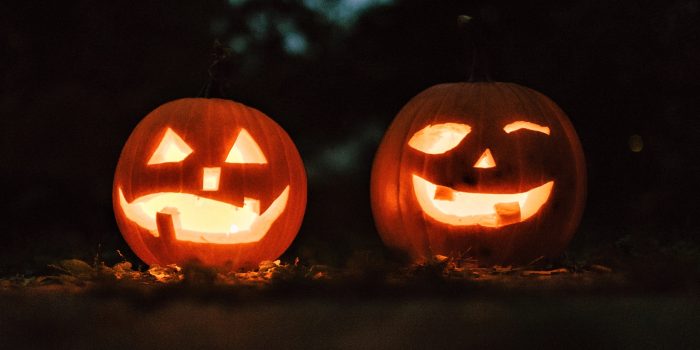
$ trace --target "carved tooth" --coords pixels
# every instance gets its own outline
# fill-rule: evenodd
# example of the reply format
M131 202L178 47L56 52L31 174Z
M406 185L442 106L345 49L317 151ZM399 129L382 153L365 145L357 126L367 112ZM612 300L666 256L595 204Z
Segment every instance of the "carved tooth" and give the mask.
M434 197L435 200L441 200L450 201L454 199L454 190L448 187L444 186L437 185Z
M521 213L520 206L519 202L510 202L508 203L498 203L494 205L494 208L498 217L498 225L505 225L520 222L521 220Z
M165 242L172 242L176 240L176 234L174 225L173 220L173 215L161 211L156 214L156 222L160 238Z

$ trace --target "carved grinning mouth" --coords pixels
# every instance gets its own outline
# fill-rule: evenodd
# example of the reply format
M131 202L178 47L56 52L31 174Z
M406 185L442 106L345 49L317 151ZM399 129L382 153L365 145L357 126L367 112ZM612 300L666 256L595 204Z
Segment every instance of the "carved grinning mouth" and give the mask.
M123 191L119 187L120 204L127 218L158 237L159 233L157 219L158 214L167 214L172 221L176 240L200 243L233 244L255 242L263 238L274 222L285 209L289 195L288 185L264 212L260 215L260 203L258 199L245 198L243 207L187 193L166 192L149 194L138 198L129 203L124 196Z
M548 199L555 181L551 181L522 193L505 194L461 192L448 187L437 185L415 174L412 176L414 190L417 199L423 211L432 218L442 223L458 226L478 225L488 227L500 227L524 221L536 214Z

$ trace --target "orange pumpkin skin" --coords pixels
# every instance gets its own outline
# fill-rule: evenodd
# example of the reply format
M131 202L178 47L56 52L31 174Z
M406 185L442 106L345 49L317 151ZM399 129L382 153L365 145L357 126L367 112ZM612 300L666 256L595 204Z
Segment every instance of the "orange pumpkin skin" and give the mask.
M126 241L139 258L150 265L182 264L194 260L204 264L232 269L257 266L260 261L276 259L288 248L299 230L305 210L307 188L305 170L300 156L292 140L280 126L261 112L236 102L219 99L187 98L166 103L148 114L135 128L124 146L116 169L113 187L113 207L119 228ZM288 186L286 204L264 235L256 241L229 244L207 243L212 236L203 234L200 241L180 240L174 222L170 226L170 216L156 213L157 230L141 225L127 215L125 202L133 203L152 194L171 193L201 200L205 198L225 208L244 207L244 202L251 198L258 200L259 212L264 212ZM266 159L266 164L226 163L227 154L243 128L250 135ZM156 152L168 129L174 131L192 150L182 161L150 164L152 155ZM218 188L205 190L203 186L203 168L219 167Z
M393 121L380 144L374 160L371 181L371 205L377 228L385 244L396 251L407 254L416 261L423 261L436 254L451 256L475 256L482 264L527 263L541 256L554 257L562 253L575 232L582 214L586 191L586 176L584 155L574 128L560 108L547 97L531 89L510 83L479 82L443 84L431 87L410 100ZM439 187L434 198L455 201L468 198L482 198L481 194L507 194L524 193L533 188L553 182L547 200L529 217L524 219L525 211L518 212L520 219L494 227L502 219L500 215L466 217L466 222L476 217L492 224L454 225L455 216L444 219L427 213L418 198L415 174ZM456 123L464 130L471 129L456 146L441 154L429 154L410 146L417 132L431 125L448 125L444 123ZM526 121L546 128L550 134L524 129L505 133L505 126L516 121ZM495 166L475 167L488 148ZM444 199L440 197L445 190L448 194Z

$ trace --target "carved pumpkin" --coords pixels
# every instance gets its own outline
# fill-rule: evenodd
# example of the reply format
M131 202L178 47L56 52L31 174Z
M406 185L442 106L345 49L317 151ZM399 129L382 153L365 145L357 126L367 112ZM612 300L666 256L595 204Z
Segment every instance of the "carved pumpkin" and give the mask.
M198 260L202 263L233 268L257 265L260 261L276 259L286 250L298 232L306 206L306 177L302 161L294 144L284 130L272 120L257 110L235 102L221 99L189 98L166 103L150 113L136 127L125 144L117 166L113 187L113 206L120 230L133 251L147 264L183 263L189 260Z
M483 263L526 263L541 256L550 257L561 254L572 237L581 217L585 196L586 173L583 153L576 133L567 117L555 103L545 96L531 89L510 83L477 82L436 85L422 92L405 105L390 126L378 149L372 169L371 188L372 208L378 230L385 244L394 249L408 254L419 261L436 254L455 256L462 254L477 257Z

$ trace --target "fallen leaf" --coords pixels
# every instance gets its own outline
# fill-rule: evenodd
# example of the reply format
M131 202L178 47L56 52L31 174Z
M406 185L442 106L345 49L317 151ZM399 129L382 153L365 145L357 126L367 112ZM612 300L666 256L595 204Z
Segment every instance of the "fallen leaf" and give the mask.
M610 268L609 267L597 264L592 264L590 267L591 270L596 272L605 273L611 273L613 270Z
M148 274L156 278L157 281L165 283L176 282L181 281L184 277L181 271L182 269L178 266L174 264L171 264L163 267L156 265L151 266L148 270Z
M95 271L92 266L81 260L77 259L69 259L67 260L63 260L58 263L58 265L48 265L60 271L78 278L85 279L92 279L95 275Z
M439 255L435 255L434 257L436 261L441 263L447 260L448 258L447 256L441 255L437 254Z
M555 274L568 273L569 271L565 268L557 268L559 269L547 270L531 270L523 271L522 274L524 276L550 276Z

